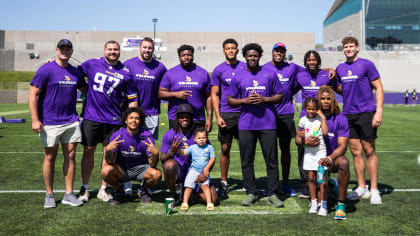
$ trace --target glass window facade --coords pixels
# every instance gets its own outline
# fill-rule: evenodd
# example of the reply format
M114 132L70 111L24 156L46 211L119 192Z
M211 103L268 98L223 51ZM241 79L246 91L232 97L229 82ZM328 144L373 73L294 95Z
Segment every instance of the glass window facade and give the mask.
M371 49L375 49L378 44L420 44L420 0L365 0L366 4L366 43Z

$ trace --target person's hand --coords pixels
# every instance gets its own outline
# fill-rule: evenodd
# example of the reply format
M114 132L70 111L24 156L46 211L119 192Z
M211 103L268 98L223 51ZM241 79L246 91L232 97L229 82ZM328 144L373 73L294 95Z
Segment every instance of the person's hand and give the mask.
M49 58L43 63L46 64L50 63L54 61L56 60L53 58Z
M324 118L325 117L321 109L317 110L316 114L317 114L322 118Z
M182 138L179 136L175 136L173 139L172 144L171 142L170 152L174 153L175 154L177 153L180 147L183 142Z
M327 157L323 158L322 157L319 161L319 164L323 166L330 167L332 167L333 164L331 159Z
M208 133L210 133L212 129L212 120L208 119L207 119L205 123L205 128Z
M226 124L223 118L219 117L218 119L217 117L217 125L222 128L226 127Z
M192 91L177 91L176 93L175 91L175 96L177 99L181 99L184 100L188 98L186 97L192 96Z
M332 79L336 76L336 73L334 69L330 68L328 68L329 76L330 81Z
M38 120L36 121L32 121L32 130L36 133L40 133L44 128L43 129L43 124Z
M252 91L250 97L249 95L250 99L250 103L253 104L259 104L264 102L265 101L263 96L259 94L254 91Z
M313 136L309 136L309 137L305 139L305 145L308 146L312 147L317 146L320 144L320 138Z
M159 150L158 149L149 137L146 141L143 141L143 142L146 146L147 147L147 151L153 155L157 155L159 154Z
M197 183L202 183L206 181L208 177L207 175L206 177L204 173L203 173L198 176L197 177L194 182Z
M381 126L382 122L382 113L380 112L375 112L375 113L372 119L372 126L373 128L377 128L377 127Z
M107 145L105 149L107 150L105 151L112 151L118 148L120 144L121 143L125 141L123 140L119 140L120 136L119 134L118 136Z

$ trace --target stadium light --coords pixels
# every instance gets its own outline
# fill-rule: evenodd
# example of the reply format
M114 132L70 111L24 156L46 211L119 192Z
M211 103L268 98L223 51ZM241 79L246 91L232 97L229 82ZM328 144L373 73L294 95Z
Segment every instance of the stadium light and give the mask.
M153 40L155 40L156 32L156 24L158 21L158 19L157 18L153 18L152 21L154 24L154 35Z

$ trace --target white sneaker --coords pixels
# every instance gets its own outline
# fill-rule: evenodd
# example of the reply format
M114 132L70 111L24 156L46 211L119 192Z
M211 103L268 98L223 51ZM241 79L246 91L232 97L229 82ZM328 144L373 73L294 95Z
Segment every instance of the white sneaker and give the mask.
M81 200L83 202L88 202L89 200L89 191L82 186L79 192L78 196L79 200Z
M105 202L107 202L111 200L112 199L113 199L112 195L104 189L100 189L97 195L97 198Z
M381 195L380 197L380 192L376 189L371 189L371 194L370 203L373 204L382 204Z
M318 210L318 204L316 203L312 203L311 201L309 211L310 214L316 214Z
M366 186L366 189L360 188L362 187L357 187L354 191L346 196L347 199L350 200L357 200L362 198L363 199L369 199L371 195L368 189L368 186Z
M328 212L328 209L326 208L320 207L317 215L320 216L327 216Z

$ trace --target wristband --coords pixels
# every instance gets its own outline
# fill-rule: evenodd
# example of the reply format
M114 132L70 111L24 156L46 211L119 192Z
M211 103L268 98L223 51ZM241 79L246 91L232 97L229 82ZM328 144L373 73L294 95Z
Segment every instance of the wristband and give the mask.
M333 161L331 157L329 156L326 157L332 162Z

